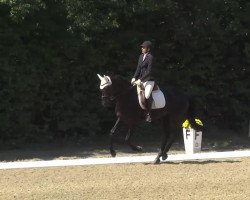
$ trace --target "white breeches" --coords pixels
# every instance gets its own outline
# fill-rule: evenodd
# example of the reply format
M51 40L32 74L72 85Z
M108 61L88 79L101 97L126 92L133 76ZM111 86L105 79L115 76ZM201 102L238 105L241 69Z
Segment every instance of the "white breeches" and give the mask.
M147 100L150 96L154 86L155 82L153 81L147 81L143 83L143 84L145 88L145 97Z

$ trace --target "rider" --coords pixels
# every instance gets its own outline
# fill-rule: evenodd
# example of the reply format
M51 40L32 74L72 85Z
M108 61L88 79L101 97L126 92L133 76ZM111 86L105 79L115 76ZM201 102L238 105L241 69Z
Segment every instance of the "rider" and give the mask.
M139 57L137 68L133 77L131 81L131 84L135 84L140 85L141 83L144 85L145 89L146 107L147 113L146 120L147 122L151 122L151 114L150 114L152 103L152 97L151 93L153 89L155 83L153 78L151 75L152 64L153 58L152 54L150 52L152 48L152 43L149 41L144 41L141 46L141 49L142 53Z

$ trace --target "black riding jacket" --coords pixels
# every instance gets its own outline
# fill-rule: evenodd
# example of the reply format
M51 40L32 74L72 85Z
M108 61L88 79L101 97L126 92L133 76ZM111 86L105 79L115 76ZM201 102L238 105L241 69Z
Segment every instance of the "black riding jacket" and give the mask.
M148 53L147 54L143 62L143 58L144 54L141 54L139 58L137 68L135 73L133 77L133 78L138 79L139 79L143 82L151 80L153 80L153 78L151 74L152 66L153 57L152 54Z

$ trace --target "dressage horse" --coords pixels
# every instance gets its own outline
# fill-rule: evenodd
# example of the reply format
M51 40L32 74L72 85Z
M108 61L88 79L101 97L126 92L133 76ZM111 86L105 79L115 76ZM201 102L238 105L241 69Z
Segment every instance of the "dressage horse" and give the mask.
M125 141L128 143L133 150L140 151L142 148L131 143L131 136L133 135L133 131L136 125L141 122L145 120L146 112L140 106L136 89L136 87L131 86L130 82L118 75L102 76L98 74L98 76L101 81L100 88L102 92L102 102L103 106L108 107L114 105L117 118L116 122L110 133L110 152L113 157L117 156L113 146L115 134L119 127L123 126L123 129L125 126L127 132ZM176 90L167 89L163 91L166 101L165 107L158 109L152 109L151 114L152 121L161 121L164 128L164 131L160 150L154 162L156 164L160 162L160 157L162 160L166 160L168 156L167 153L177 136L179 131L180 131L182 122L187 118L194 129L202 129L195 122L194 104L192 100L188 96L183 93Z

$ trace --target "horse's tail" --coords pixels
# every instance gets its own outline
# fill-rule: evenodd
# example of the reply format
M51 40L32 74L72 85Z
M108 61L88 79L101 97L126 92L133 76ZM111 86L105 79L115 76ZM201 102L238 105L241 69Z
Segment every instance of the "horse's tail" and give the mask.
M203 130L203 126L196 123L195 119L196 115L196 104L195 97L193 96L189 98L189 104L187 114L187 118L191 126L191 127L197 131L201 131Z

